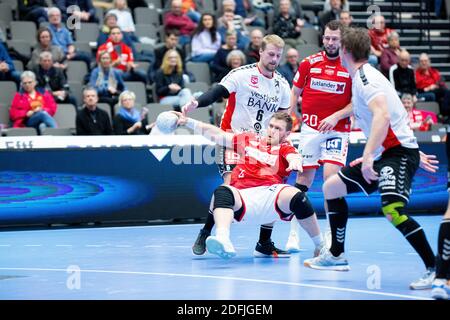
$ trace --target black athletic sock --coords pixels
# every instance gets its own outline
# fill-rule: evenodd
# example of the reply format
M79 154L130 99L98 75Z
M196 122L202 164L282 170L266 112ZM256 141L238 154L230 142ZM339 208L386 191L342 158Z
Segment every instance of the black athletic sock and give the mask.
M332 244L330 248L330 252L336 257L344 252L345 238L346 226L348 219L348 207L345 198L339 198L337 199L327 200L328 211L327 213L329 221L332 237Z
M260 230L259 244L260 243L266 243L270 241L272 233L273 227L274 226L261 225Z
M405 237L411 245L416 251L422 259L427 269L430 268L435 268L435 257L426 237L425 233L419 224L412 218L408 216L408 220L405 221L397 226L397 228Z
M305 193L310 189L305 185L297 183L295 183L295 187L301 191Z
M438 253L436 259L436 278L446 279L450 279L450 219L444 219L441 223L438 236Z
M209 211L205 224L203 228L203 230L208 231L210 234L212 230L212 229L215 224L213 212Z

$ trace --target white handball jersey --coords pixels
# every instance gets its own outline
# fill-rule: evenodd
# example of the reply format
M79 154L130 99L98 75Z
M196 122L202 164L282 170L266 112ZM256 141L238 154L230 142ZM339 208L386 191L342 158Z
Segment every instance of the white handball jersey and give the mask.
M387 135L382 144L384 150L400 145L407 148L418 148L418 144L413 132L410 128L408 115L396 91L388 79L377 70L367 63L358 69L353 76L352 91L352 98L353 112L358 126L368 138L370 135L373 115L368 106L369 103L376 97L383 94L386 98L388 110L390 117L390 124ZM383 148L376 153L383 151Z
M230 94L227 103L225 111L222 117L221 126L223 130L231 130L237 133L249 131L259 132L263 129L267 128L270 117L278 111L289 109L290 101L290 87L285 78L276 70L271 78L264 76L259 69L257 63L249 65L246 65L232 70L221 80L220 85L224 86Z

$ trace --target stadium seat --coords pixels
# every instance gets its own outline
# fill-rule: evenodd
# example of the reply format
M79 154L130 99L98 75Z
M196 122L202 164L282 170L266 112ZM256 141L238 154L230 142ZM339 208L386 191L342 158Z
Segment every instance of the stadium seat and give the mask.
M0 81L0 103L1 103L9 107L10 106L15 95L17 91L17 89L16 84L12 81Z
M16 71L20 72L20 73L24 71L24 69L23 62L19 60L13 60L14 68L15 66Z
M128 90L134 92L136 96L136 103L143 105L147 104L147 96L145 86L145 84L141 82L133 81L126 81L125 84Z
M84 83L84 79L88 71L86 63L83 61L74 61L70 60L66 63L68 64L67 71L67 80L73 82L71 81L76 81L82 83Z
M301 39L305 40L307 44L314 45L319 45L319 34L317 30L313 28L303 28L301 32Z
M4 131L5 136L36 136L37 134L37 132L35 128L29 127L25 127L27 128L10 128Z
M99 34L99 25L96 23L81 23L80 29L76 29L75 32L75 38L77 42L85 42L87 43L92 42L96 42Z
M203 82L194 82L190 83L186 83L185 85L185 88L189 88L190 89L192 93L198 92L202 92L204 93L209 90L210 86L207 83Z
M35 23L30 21L11 21L10 26L11 36L12 40L18 40L25 41L31 45L33 46L37 43L36 39L37 29Z
M157 29L154 24L136 24L135 27L136 29L135 34L138 38L141 37L146 37L155 39L157 42L158 38Z
M207 123L211 123L210 107L204 107L202 108L198 108L190 112L188 115L190 118L194 119Z
M70 93L76 98L79 105L78 107L82 105L83 103L83 95L82 91L83 89L83 85L81 82L77 81L68 81L69 86L70 90Z
M56 112L54 116L54 118L58 126L58 128L71 128L71 129L76 127L75 123L76 119L76 113L75 108L76 107L71 104L58 104L58 107Z
M439 105L437 102L433 101L428 101L430 102L417 102L416 105L416 109L421 110L430 111L435 113L438 114L440 113Z
M307 44L305 45L300 45L296 47L299 53L299 57L298 61L300 61L309 56L319 52L321 51L320 47L316 45L312 44Z
M0 21L3 21L6 26L8 26L13 19L12 9L10 5L7 3L0 3Z
M159 13L154 9L146 8L142 7L138 7L134 9L135 24L152 24L156 26L160 25Z
M167 111L171 111L173 110L172 106L168 105L161 104L157 103L150 103L145 106L149 111L147 116L149 124L154 122L159 114L162 112Z
M74 131L73 129L69 128L46 128L42 133L42 135L61 136L68 136L73 135Z
M195 62L197 63L191 62L187 62L186 66L186 70L190 72L194 75L196 82L204 82L208 84L209 85L211 84L210 69L208 64L203 62Z
M8 104L0 103L0 125L2 128L6 128L9 127L10 123L9 112L9 106Z
M112 124L113 117L111 113L111 108L109 104L105 103L98 103L97 105L97 109L98 108L102 110L106 111L110 119L110 120Z
M23 40L7 40L7 45L9 48L13 48L16 50L21 54L29 58L31 57L31 44Z

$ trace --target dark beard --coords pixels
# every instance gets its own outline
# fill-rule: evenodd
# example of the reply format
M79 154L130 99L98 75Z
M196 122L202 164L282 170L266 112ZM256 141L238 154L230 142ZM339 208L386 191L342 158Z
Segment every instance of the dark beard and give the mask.
M326 50L326 55L330 58L335 58L339 56L339 49L334 53L330 53L327 51Z

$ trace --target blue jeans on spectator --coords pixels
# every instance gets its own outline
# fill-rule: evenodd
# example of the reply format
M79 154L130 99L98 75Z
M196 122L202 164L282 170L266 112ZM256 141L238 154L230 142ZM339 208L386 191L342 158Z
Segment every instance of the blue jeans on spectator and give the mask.
M40 111L36 112L27 120L26 125L28 127L33 127L37 130L39 134L42 134L42 130L46 128L46 127L55 128L57 127L56 121L45 111Z
M9 71L5 73L4 72L0 72L0 81L14 81L16 84L18 90L20 87L20 72L16 71Z
M191 42L191 37L188 35L180 35L179 38L179 45L183 47L186 43L187 44Z
M421 93L417 93L417 99L420 101L436 101L436 95L432 92L423 92Z
M191 91L187 88L183 88L185 89L180 90L177 95L170 96L166 96L160 99L159 103L162 104L173 105L174 109L178 109L182 106L189 102L193 97Z
M192 56L190 60L193 62L204 62L208 63L212 61L215 55L215 53L202 53L204 54L195 55L197 56Z

